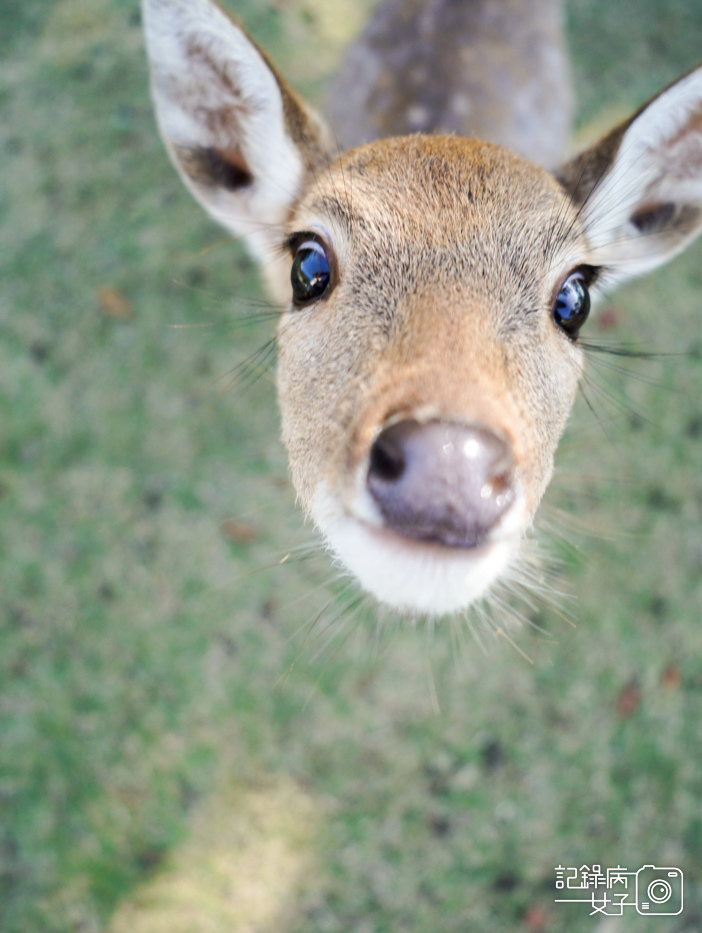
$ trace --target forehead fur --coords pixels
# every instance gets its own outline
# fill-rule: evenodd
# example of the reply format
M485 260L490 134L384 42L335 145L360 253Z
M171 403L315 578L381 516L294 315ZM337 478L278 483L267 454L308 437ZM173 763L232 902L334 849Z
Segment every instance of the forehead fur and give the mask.
M556 221L563 210L566 195L558 182L544 170L523 159L492 144L458 137L417 135L380 141L351 151L325 171L317 171L301 207L310 211L331 212L348 227L369 225L380 230L399 225L404 236L437 246L453 247L487 221L496 228L505 230L517 226L523 236L525 222L544 235L544 211Z

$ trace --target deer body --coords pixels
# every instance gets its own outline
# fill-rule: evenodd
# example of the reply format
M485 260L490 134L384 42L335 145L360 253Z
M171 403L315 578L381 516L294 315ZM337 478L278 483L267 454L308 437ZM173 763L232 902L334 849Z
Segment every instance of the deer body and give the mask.
M361 36L349 47L330 95L327 110L342 147L349 148L382 138L417 133L446 133L489 140L545 166L556 166L568 142L573 99L562 25L561 0L385 0L378 6Z
M143 0L154 96L163 137L185 183L216 219L248 239L284 309L279 326L278 384L283 434L297 495L340 560L378 600L410 615L437 615L464 610L512 568L552 474L554 453L568 418L584 363L577 337L600 287L651 268L680 251L702 227L702 69L689 74L589 152L554 175L497 145L459 137L418 135L381 140L338 154L322 122L287 86L239 25L208 0Z

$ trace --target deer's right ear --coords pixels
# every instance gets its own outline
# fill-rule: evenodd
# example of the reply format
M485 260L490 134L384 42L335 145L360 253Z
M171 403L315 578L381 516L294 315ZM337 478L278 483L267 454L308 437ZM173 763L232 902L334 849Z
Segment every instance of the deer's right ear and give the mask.
M152 93L160 130L171 157L188 188L214 218L235 233L245 236L252 250L264 264L271 261L271 247L280 242L280 228L298 198L306 173L326 155L327 133L318 116L285 84L263 53L238 24L210 0L143 0L143 14L151 73Z

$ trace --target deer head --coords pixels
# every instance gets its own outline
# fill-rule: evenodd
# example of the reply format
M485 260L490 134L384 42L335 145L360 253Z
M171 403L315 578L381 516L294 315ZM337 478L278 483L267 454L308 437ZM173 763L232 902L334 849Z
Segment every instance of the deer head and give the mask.
M449 136L387 138L339 155L321 119L291 90L242 27L209 0L143 0L156 113L167 150L186 185L215 220L245 239L264 269L271 292L280 302L278 385L284 441L297 494L335 554L369 592L393 608L414 615L441 615L466 608L514 564L553 471L554 453L569 416L584 363L579 338L594 299L608 286L653 268L680 252L702 230L702 68L685 75L596 145L553 174L493 144Z

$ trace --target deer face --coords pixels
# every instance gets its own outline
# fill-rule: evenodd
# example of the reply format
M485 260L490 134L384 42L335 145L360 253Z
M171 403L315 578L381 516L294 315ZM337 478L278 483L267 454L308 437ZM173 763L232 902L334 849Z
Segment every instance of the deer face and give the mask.
M318 174L287 224L294 269L324 269L324 283L292 303L280 323L278 384L284 436L296 490L335 551L370 591L387 603L414 612L451 612L480 596L515 555L552 473L553 455L574 398L581 367L581 351L553 315L563 285L575 270L593 280L586 244L573 207L552 176L493 146L449 137L413 137L374 144L351 153Z

